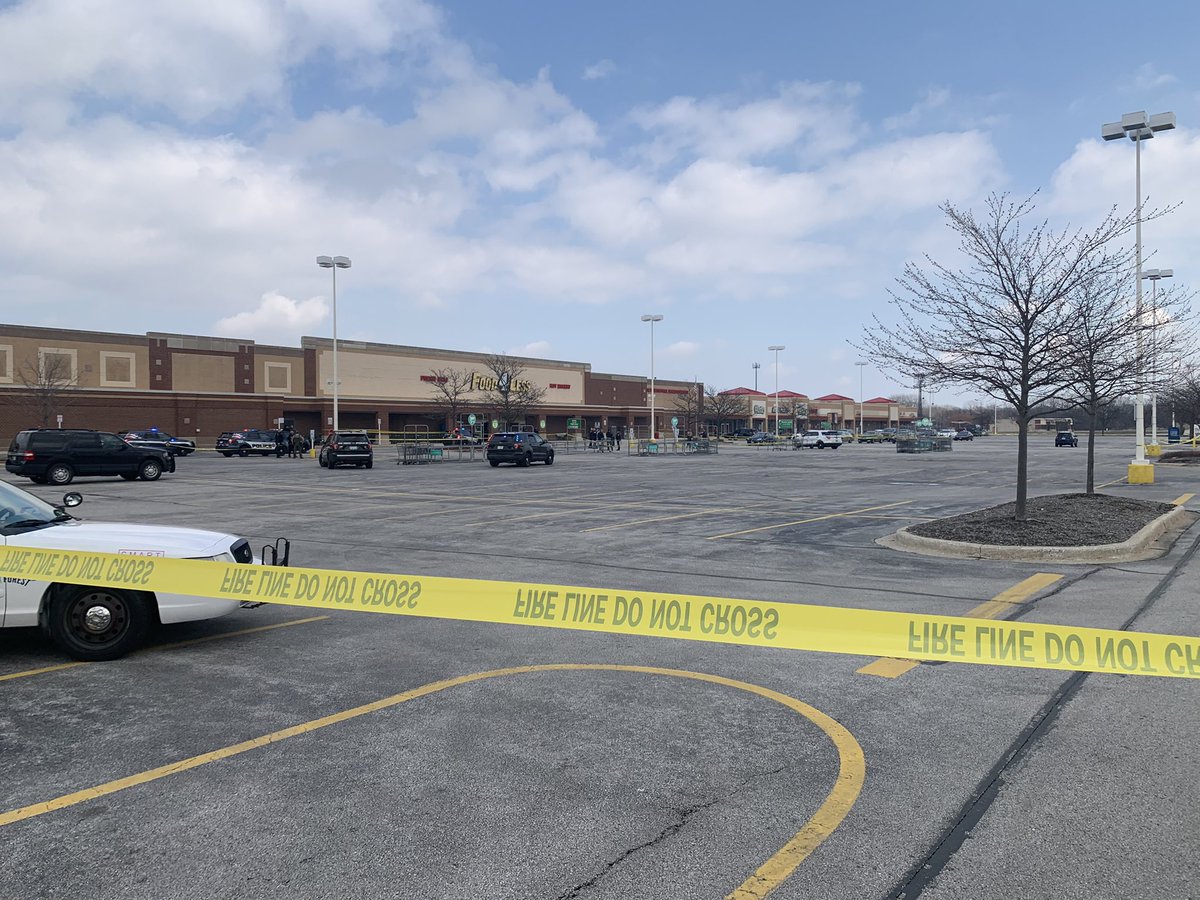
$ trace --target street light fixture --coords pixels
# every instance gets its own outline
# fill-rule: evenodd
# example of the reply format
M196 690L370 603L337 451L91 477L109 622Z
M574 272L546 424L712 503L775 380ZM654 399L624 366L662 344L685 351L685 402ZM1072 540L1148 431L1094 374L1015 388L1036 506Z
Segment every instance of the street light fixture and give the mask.
M869 363L861 360L854 363L860 368L859 416L859 435L861 436L864 432L864 402L863 379L864 367Z
M761 367L761 364L757 362L752 363L752 368L754 372L754 390L757 391L758 389L758 372Z
M641 316L641 321L650 323L651 367L650 400L650 439L652 440L656 437L655 416L655 378L654 355L654 324L663 320L663 314L647 314Z
M774 366L775 372L775 392L774 397L775 419L775 436L777 440L779 436L779 375L778 352L787 348L782 345L771 345L767 349L775 353L775 362Z
M1136 313L1140 320L1142 309L1142 251L1141 228L1142 210L1141 169L1141 142L1152 138L1156 132L1175 129L1177 119L1172 111L1147 116L1144 110L1124 114L1120 122L1103 124L1101 133L1104 140L1111 141L1126 137L1135 143L1135 188L1136 196L1135 219L1136 267ZM1128 475L1128 483L1153 483L1153 469L1134 472L1134 466L1141 468L1148 465L1145 457L1144 396L1139 384L1135 406L1136 450ZM1141 337L1138 333L1138 356L1141 363Z
M1142 272L1142 278L1151 281L1152 285L1151 313L1152 317L1151 333L1150 337L1151 347L1152 404L1151 409L1151 445L1158 446L1157 423L1157 330L1158 320L1156 296L1157 283L1160 279L1173 277L1173 269L1147 269Z
M333 349L333 431L339 431L339 384L338 361L337 321L336 272L338 268L347 269L351 267L351 260L344 256L317 256L316 261L319 267L331 269L332 277Z

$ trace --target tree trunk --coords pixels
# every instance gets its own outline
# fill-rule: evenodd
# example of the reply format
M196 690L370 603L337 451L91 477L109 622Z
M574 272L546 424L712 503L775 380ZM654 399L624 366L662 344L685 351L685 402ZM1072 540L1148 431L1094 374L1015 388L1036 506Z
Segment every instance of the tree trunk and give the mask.
M1028 438L1028 430L1029 418L1024 415L1018 415L1018 448L1017 471L1017 493L1015 509L1015 520L1025 522L1026 514L1027 486Z

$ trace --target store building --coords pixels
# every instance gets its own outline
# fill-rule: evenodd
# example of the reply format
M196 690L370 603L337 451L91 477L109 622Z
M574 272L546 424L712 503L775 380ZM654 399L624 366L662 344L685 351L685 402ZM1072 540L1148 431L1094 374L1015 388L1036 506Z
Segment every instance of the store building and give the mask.
M333 425L333 343L327 338L303 337L299 347L261 345L252 340L159 333L132 335L0 324L0 434L5 437L41 423L115 431L153 427L205 443L223 431L253 427L270 428L285 419L301 432L323 433ZM543 392L542 400L519 422L499 422L483 398L496 388L486 354L338 340L339 426L388 432L441 433L473 417L484 432L520 424L550 434L585 432L592 428L634 428L644 435L650 428L650 381L641 375L594 373L588 363L515 357L524 371L520 374ZM669 431L673 410L702 395L702 385L657 378L654 398L658 432ZM451 421L434 388L435 370L453 370L467 375L470 388L464 392L457 422Z

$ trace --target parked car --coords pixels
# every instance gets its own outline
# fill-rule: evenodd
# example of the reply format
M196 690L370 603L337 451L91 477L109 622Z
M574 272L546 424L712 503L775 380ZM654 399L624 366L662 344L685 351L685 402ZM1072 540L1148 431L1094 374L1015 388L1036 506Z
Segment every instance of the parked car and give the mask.
M228 614L239 607L238 601L94 586L68 584L21 578L6 580L7 603L0 618L0 628L40 626L58 646L75 659L94 661L115 659L138 646L151 626L214 618ZM70 492L57 507L10 484L0 482L0 533L6 547L111 553L125 555L215 560L233 563L258 563L247 540L219 532L155 525L81 522L65 511L82 503L82 494ZM287 565L286 540L274 562Z
M823 449L827 447L837 450L842 444L842 438L838 432L829 430L809 430L795 437L794 440L800 448L810 448Z
M842 439L843 443L851 443L855 441L855 435L853 431L847 430L840 430L837 432Z
M770 432L759 431L753 433L747 439L747 444L760 444L775 443L778 439L774 433Z
M173 456L187 456L196 451L195 441L189 439L177 437L154 428L126 431L118 434L128 442L162 443Z
M67 485L77 476L118 476L127 480L141 479L149 481L157 480L163 472L175 472L174 458L161 446L133 446L115 434L84 429L34 429L18 432L9 446L5 470L16 475L26 477L39 484Z
M555 452L551 444L538 435L530 432L498 432L491 435L487 444L486 457L491 467L497 467L503 462L510 462L520 466L527 466L536 461L541 461L548 465L553 465Z
M973 440L975 435L973 431L966 429L958 431L954 436L953 439L957 441L969 441Z
M757 432L753 429L749 428L740 428L732 431L732 436L736 438L748 438L753 436Z
M958 432L953 429L939 429L936 433L937 437L949 438L954 439L958 433Z
M857 436L857 442L864 444L882 444L889 438L878 430L872 432L868 432Z
M228 458L234 455L245 457L252 453L267 456L276 452L276 441L273 433L256 429L245 429L237 432L224 432L217 439L215 449L224 456Z
M481 446L484 442L482 436L474 434L470 428L463 428L444 434L441 440L444 446L451 447L460 446L464 447L471 446Z
M373 468L373 450L368 434L363 431L336 431L327 435L318 455L319 465L332 469L344 464L350 464L358 467Z
M1078 438L1072 431L1060 431L1056 434L1055 443L1055 447L1067 446L1074 447L1078 447Z

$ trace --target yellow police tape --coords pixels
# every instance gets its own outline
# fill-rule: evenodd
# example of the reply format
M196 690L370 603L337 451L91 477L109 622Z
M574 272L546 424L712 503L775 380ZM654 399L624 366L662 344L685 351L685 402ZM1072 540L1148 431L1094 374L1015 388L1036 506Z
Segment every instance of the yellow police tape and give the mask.
M1016 622L588 587L228 563L145 556L31 549L11 546L0 551L0 577L115 587L234 600L250 600L323 609L344 609L497 624L517 624L632 635L644 635L742 645L912 659L1200 679L1200 638Z

